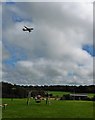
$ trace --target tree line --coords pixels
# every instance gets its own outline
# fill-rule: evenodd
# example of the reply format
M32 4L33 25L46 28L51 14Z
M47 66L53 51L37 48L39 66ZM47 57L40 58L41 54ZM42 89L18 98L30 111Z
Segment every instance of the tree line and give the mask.
M86 86L79 85L81 86L77 86L61 85L54 85L46 86L48 85L40 86L34 86L30 85L30 86L25 85L27 86L22 85L18 85L5 82L0 82L0 86L2 86L2 98L26 98L28 95L29 91L32 91L32 94L42 94L40 95L44 96L46 91L60 91L67 92L82 93L95 93L95 85L90 85L88 86L84 85Z

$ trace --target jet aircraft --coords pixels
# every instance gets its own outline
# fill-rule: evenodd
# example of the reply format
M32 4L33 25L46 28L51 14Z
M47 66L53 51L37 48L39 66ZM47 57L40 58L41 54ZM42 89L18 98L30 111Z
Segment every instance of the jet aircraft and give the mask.
M25 27L21 30L30 32L34 29L32 28L31 28L24 26Z

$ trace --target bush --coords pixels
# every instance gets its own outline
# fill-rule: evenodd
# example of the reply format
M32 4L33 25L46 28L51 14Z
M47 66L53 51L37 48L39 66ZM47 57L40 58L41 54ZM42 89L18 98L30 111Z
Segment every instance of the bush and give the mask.
M93 98L92 96L92 101L95 101L95 95Z
M63 95L60 99L61 100L70 100L70 94L65 94L67 95Z

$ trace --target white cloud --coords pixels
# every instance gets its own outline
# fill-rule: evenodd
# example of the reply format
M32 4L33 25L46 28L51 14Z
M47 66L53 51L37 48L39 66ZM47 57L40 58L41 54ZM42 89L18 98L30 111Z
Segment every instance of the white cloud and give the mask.
M86 51L82 50L82 46L85 44L92 44L93 42L93 36L92 21L93 13L92 4L88 3L29 3L27 2L26 4L22 3L17 3L13 6L9 7L9 6L5 7L4 5L3 9L3 13L5 17L4 21L6 17L11 19L8 19L7 23L3 23L5 24L4 33L3 39L6 39L8 43L14 44L16 46L23 48L26 52L27 56L27 60L23 60L17 61L17 62L14 69L13 68L7 69L5 65L4 68L4 72L7 74L3 75L5 79L10 80L10 81L15 83L30 84L74 84L72 83L81 84L92 84L92 79L93 69L92 71L93 63L92 58ZM18 15L25 19L29 19L30 20L25 20L21 22L17 22L12 20L11 16L11 12L15 12ZM25 25L34 27L34 31L32 33L24 32L22 31L22 27ZM7 58L7 54L9 57L10 53L4 52L5 51L4 49L3 52L6 60ZM73 72L73 75L69 75L70 72ZM10 11L5 11L8 10Z

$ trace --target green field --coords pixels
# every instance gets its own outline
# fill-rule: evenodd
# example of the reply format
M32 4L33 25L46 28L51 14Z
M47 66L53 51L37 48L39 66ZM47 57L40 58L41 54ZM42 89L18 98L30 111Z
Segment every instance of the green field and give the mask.
M93 102L91 101L76 101L74 100L70 101L70 100L66 101L62 100L64 101L58 100L52 100L51 99L50 104L46 104L44 100L41 101L41 103L35 103L35 102L32 98L29 105L26 104L26 99L14 99L12 102L11 99L3 99L3 103L7 103L8 105L5 110L3 107L2 112L2 117L5 118L93 118Z
M58 91L50 91L47 93L50 93L54 95L52 96L57 96L57 94L60 98L61 97L66 94L70 94L70 92L66 92Z
M56 91L50 91L48 92L53 94L53 96L57 96L58 95L60 97L66 94L71 94L69 93L74 94L72 92L68 92ZM94 96L95 96L95 94L93 93L88 93L89 94L87 94L89 98L90 96L90 98ZM79 94L79 93L75 93L78 94ZM82 93L80 93L80 94L81 94Z

